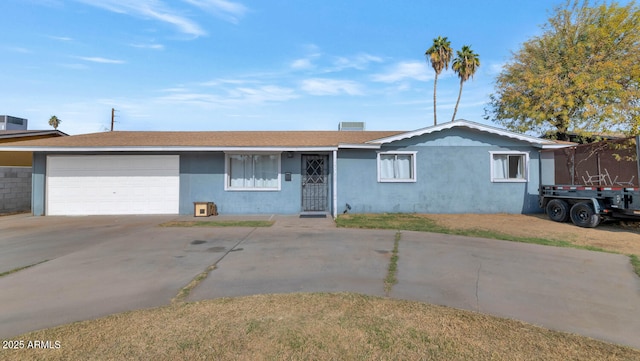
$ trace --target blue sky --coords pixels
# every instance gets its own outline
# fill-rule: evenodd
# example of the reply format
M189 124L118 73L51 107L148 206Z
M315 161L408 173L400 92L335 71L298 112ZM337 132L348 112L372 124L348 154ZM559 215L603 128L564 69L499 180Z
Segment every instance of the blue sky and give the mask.
M4 25L0 35L0 114L29 118L29 129L49 129L48 120L52 114L63 120L59 129L70 134L100 132L110 128L111 108L116 108L115 130L334 130L340 121L364 121L368 130L412 130L433 124L433 69L425 61L424 53L436 36L447 36L456 50L467 44L480 56L481 66L473 79L465 83L457 118L490 124L482 118L497 73L524 41L538 34L553 7L565 1L494 0L453 2L418 0L316 1L266 0L2 0L0 7ZM438 123L451 120L460 82L451 70L441 75L438 82Z

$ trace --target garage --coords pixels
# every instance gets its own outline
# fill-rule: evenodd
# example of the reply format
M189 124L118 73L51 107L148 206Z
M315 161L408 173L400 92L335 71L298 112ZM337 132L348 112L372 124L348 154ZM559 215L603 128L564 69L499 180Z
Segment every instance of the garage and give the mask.
M110 215L133 214L179 214L179 155L93 155L71 156L48 155L47 159L46 180L46 215Z

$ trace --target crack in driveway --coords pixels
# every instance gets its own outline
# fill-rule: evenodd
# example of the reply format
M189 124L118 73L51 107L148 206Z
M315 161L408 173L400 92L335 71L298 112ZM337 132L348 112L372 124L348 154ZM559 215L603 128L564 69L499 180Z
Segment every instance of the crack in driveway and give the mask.
M236 249L236 247L246 240L253 234L257 227L254 227L241 239L237 242L231 247L219 258L212 264L206 267L204 271L194 277L187 285L180 289L179 293L171 300L171 304L181 302L189 296L190 292L198 286L203 280L207 278L211 271L215 270L217 268L217 264L221 261L231 252L236 251L242 249Z

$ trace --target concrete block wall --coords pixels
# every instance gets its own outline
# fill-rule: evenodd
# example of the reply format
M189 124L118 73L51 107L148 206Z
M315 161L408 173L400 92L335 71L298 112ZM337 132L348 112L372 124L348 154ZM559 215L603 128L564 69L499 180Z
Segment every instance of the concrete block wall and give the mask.
M7 213L31 211L32 174L32 167L0 167L0 214Z

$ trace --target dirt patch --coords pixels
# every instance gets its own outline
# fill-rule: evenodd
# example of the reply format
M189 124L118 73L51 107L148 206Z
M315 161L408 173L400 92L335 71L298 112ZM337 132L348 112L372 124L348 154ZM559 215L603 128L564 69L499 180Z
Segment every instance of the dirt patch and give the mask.
M597 247L619 253L640 255L640 228L637 223L604 223L596 228L582 228L569 223L560 223L551 221L543 214L526 215L512 214L429 214L424 216L434 221L439 225L453 229L477 229L497 232L520 237L535 237L566 241L580 245Z

